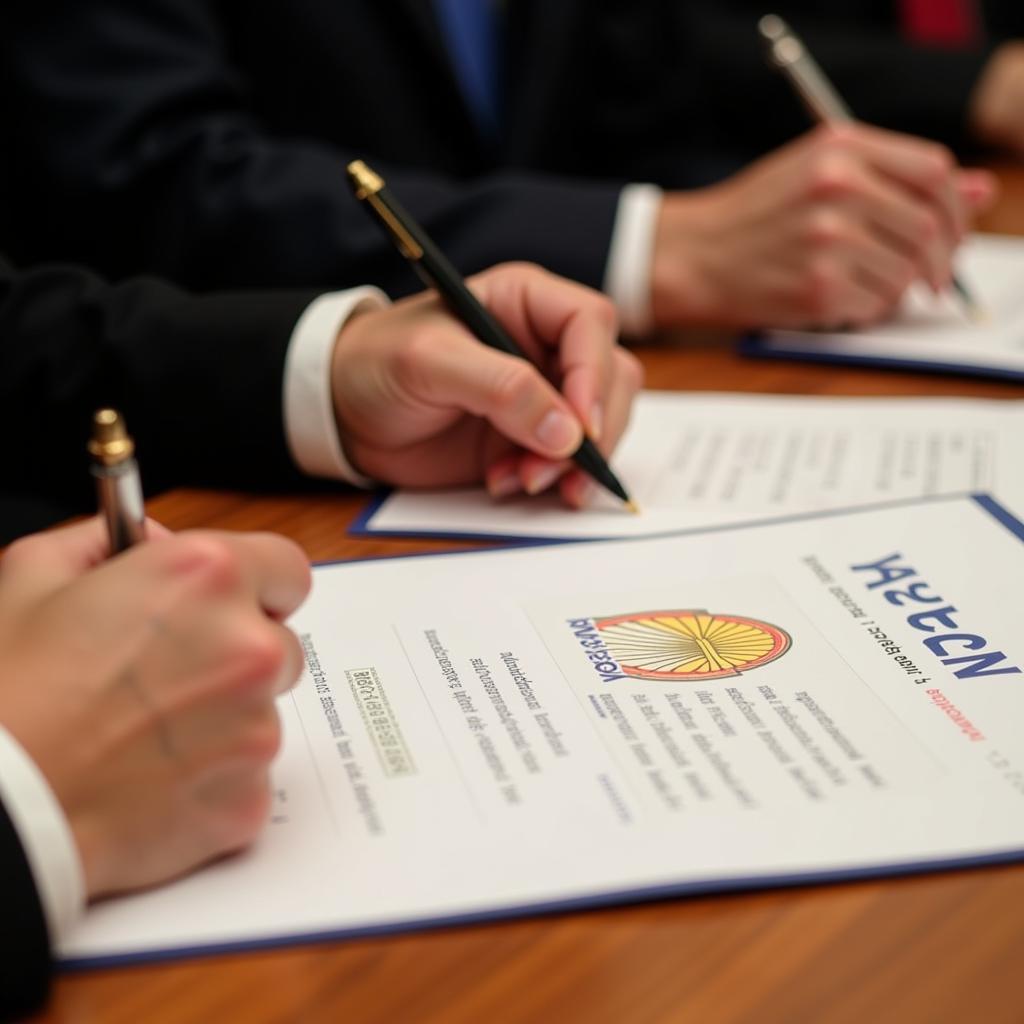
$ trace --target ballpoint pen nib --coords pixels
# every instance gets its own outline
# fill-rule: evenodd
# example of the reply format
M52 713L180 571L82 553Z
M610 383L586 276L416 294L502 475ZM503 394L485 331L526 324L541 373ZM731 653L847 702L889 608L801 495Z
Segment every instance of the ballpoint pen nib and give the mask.
M626 509L635 515L639 515L641 511L639 506L634 500L630 500L625 503Z

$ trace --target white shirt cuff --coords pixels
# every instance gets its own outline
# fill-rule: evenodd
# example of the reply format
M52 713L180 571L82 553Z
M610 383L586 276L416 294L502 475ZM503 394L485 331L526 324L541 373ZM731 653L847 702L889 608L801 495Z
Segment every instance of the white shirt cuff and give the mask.
M65 937L84 909L86 901L84 873L71 830L60 804L42 773L18 742L0 726L0 798L19 836L34 878L46 918L51 943L55 946Z
M372 487L373 482L357 472L345 456L338 433L332 399L330 373L335 342L339 331L349 317L365 308L384 308L389 301L383 292L372 286L321 295L307 307L294 328L286 354L283 389L284 427L289 450L296 465L308 475L344 481L360 487Z
M612 234L603 288L618 308L622 333L628 336L642 336L652 328L651 297L651 279L656 227L662 199L662 190L651 184L633 184L625 187L621 193Z

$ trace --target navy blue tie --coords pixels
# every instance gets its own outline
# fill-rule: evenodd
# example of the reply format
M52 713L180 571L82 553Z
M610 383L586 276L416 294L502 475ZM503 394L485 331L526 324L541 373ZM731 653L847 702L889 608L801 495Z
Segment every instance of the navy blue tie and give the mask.
M464 96L478 126L485 133L492 136L497 134L500 120L498 19L495 9L495 0L434 0L437 17Z

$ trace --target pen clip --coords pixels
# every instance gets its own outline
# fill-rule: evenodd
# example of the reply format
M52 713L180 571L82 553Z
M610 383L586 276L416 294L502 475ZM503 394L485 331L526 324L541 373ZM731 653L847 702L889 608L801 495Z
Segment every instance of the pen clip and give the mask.
M423 248L381 197L385 184L384 180L361 160L356 160L349 163L346 170L357 200L369 202L393 237L403 256L410 260L417 261L423 257Z
M418 261L423 257L423 249L407 230L390 209L381 199L378 193L374 192L365 194L359 197L371 204L394 238L403 255L408 259Z

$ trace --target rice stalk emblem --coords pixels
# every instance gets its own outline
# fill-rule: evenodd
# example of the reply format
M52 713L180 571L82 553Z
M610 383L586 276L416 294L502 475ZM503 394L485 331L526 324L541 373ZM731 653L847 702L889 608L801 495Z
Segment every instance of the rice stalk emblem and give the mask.
M791 636L780 628L758 620L733 615L713 614L703 610L644 612L594 619L594 625L609 651L626 675L638 679L661 681L701 681L736 676L760 667L782 656L791 646Z

